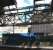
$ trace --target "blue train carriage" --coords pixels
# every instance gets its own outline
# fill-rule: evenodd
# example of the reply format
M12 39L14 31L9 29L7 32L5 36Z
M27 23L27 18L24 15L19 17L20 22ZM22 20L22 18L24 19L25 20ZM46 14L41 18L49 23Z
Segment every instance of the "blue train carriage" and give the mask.
M28 34L23 33L21 34L3 34L2 38L3 38L2 42L3 40L3 44L8 45L6 44L11 45L22 45L20 44L25 43L26 46L29 42L29 45L32 45L33 42L36 42L38 44L41 42L48 41L52 41L50 36L44 36L44 33L26 33Z
M24 42L27 42L25 43L32 41L36 40L35 39L35 36L31 33L32 34L26 33L28 34L23 33L21 34L3 34L2 38L3 40L2 39L3 43L3 44L14 45L18 45Z
M22 38L26 38L18 34L3 34L3 39L4 37L3 42L5 45L17 45L19 42L21 44L22 41L20 41L24 39Z

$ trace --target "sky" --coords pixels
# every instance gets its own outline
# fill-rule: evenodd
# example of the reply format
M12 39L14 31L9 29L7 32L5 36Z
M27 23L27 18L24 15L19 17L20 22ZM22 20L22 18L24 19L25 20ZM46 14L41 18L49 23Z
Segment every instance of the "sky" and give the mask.
M17 2L18 7L24 7L29 5L33 5L33 0L16 0Z

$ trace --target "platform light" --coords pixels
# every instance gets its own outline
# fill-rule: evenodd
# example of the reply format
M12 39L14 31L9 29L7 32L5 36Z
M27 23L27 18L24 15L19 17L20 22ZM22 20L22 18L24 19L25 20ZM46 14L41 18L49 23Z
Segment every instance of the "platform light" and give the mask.
M49 0L43 0L41 1L36 1L35 5L36 4L50 4L52 0L47 1Z
M6 12L3 13L5 14L10 14L10 11Z
M9 9L7 5L6 7L5 5L4 10L8 10Z
M13 11L10 12L12 13L17 13L17 10Z
M13 9L17 7L14 5L9 6L10 9Z

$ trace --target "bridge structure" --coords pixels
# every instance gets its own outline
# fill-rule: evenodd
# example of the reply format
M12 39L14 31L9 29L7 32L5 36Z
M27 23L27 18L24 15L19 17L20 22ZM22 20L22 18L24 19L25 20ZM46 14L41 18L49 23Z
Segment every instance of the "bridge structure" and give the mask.
M35 6L27 6L27 7L20 8L18 9L18 8L13 8L13 9L6 9L3 11L4 13L0 18L1 20L0 20L0 26L5 26L5 25L12 25L13 23L11 21L14 20L15 21L16 19L15 18L17 16L18 18L17 20L20 20L21 21L21 23L16 23L16 22L14 22L14 25L32 25L32 24L46 24L46 23L52 23L53 21L49 21L51 17L52 18L52 15L50 10L50 5L49 4L40 4L40 5L35 5ZM40 23L38 21L35 21L35 22L30 22L32 17L33 18L33 16L37 16L40 15L40 19L42 15L42 19L41 20L43 20L44 18L46 18L46 20L49 20L45 22L42 21ZM39 10L37 9L38 7L42 7L42 6L45 7L45 9ZM11 24L6 24L6 21L8 21L8 22L10 21L11 22ZM39 17L36 17L36 18L39 18ZM50 15L48 15L49 13ZM46 15L48 16L46 17ZM14 18L13 20L12 18ZM34 10L34 9L36 9ZM13 12L13 11L15 11ZM9 7L9 6L8 6ZM9 12L10 12L10 13ZM5 17L5 18L4 18ZM8 18L7 17L8 17ZM11 20L12 19L12 20Z

